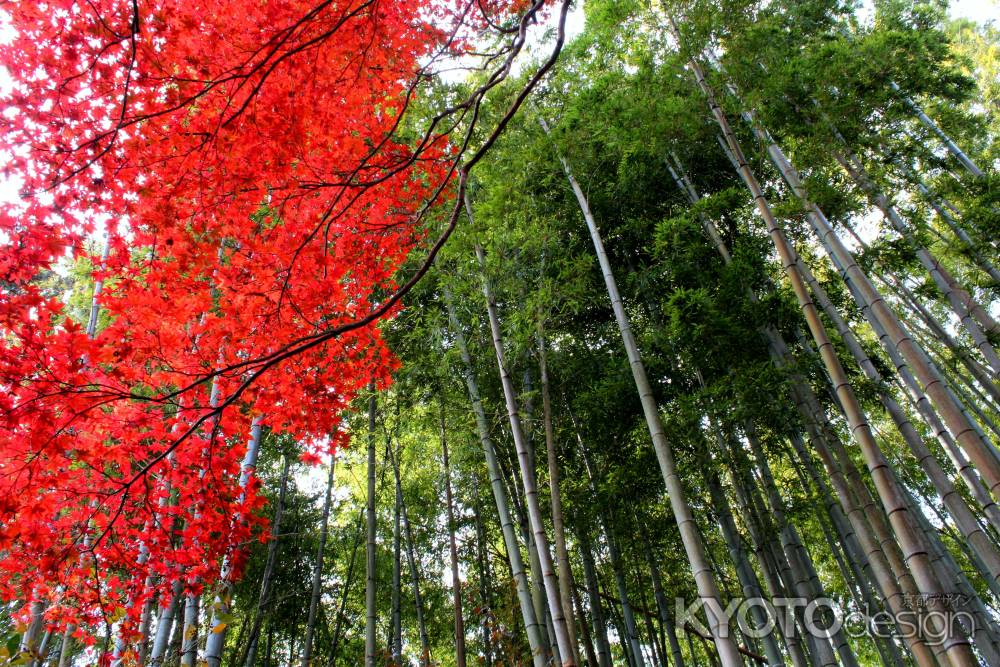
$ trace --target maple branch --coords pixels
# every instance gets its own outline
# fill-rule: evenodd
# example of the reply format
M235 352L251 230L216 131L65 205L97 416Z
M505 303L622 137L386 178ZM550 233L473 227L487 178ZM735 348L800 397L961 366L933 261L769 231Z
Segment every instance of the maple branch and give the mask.
M142 396L130 391L126 397L138 401L165 402L207 381L241 369L250 369L246 378L225 398L194 420L173 442L147 462L106 499L120 494L120 502L88 549L92 551L105 540L125 510L130 489L145 478L153 469L186 441L208 420L218 420L226 408L232 405L263 375L289 359L352 331L366 327L386 315L419 283L432 267L437 256L454 231L461 216L469 173L497 141L537 85L555 64L564 44L566 18L572 0L562 0L555 43L549 55L522 87L494 128L474 153L459 167L454 162L447 176L415 217L421 219L443 192L447 183L457 170L458 181L455 201L445 227L429 249L425 258L410 278L378 306L362 317L297 340L270 354L213 371L187 386L157 397ZM524 45L528 24L547 0L537 0L522 17L512 51L502 66L477 89L471 109L472 119L464 136L459 156L468 150L481 107L487 93L508 77L515 57Z

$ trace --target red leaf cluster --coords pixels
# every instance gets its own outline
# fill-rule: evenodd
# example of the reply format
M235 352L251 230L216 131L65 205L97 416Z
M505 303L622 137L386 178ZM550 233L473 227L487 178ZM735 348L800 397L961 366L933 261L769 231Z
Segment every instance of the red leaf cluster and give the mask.
M269 2L164 0L32 0L7 4L15 39L0 47L0 60L14 82L10 98L2 102L0 152L7 171L23 181L23 200L0 213L0 354L0 598L44 602L46 619L54 632L73 623L82 639L103 631L108 619L126 614L121 633L134 635L143 602L156 595L165 606L172 581L196 591L218 579L224 559L239 569L239 547L261 530L259 483L237 483L253 416L261 415L268 430L308 442L343 442L338 422L351 400L372 381L385 386L395 363L373 323L331 336L321 335L369 314L396 287L393 277L423 234L424 204L447 192L456 156L445 126L416 131L403 113L415 106L429 61L459 54L474 33L496 25L500 12L520 9L524 2L342 0ZM90 337L87 314L74 312L54 284L62 268L86 257L93 264L101 326ZM307 449L302 460L314 463L318 452Z

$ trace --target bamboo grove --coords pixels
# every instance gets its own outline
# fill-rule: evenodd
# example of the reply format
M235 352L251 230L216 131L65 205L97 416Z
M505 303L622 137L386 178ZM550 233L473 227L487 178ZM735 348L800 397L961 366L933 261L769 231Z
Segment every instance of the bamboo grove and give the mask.
M26 192L4 212L2 411L0 430L0 656L11 664L46 666L467 665L968 667L1000 665L1000 107L996 26L951 18L944 2L615 0L473 2L253 3L240 13L179 3L19 4L2 58L15 83L6 101L4 157ZM567 38L568 15L585 23Z

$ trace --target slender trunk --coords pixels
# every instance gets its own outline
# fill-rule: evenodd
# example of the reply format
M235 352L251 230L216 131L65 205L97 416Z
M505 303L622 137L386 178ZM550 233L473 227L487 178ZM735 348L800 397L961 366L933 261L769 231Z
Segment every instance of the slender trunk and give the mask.
M444 294L449 320L463 362L465 379L490 478L492 492L497 509L506 548L529 645L535 667L545 667L545 655L547 651L531 599L531 594L507 500L499 464L480 396L467 343L456 313L449 291L445 287Z
M634 667L645 667L639 640L639 634L632 606L629 600L624 571L618 546L614 536L610 530L611 523L603 510L598 508L598 517L608 544L609 554L618 594L618 600L622 608L623 626L625 633L618 638L627 644ZM587 452L581 440L580 445L580 450L583 457L588 483L592 497L598 497L595 481L595 476Z
M755 574L746 557L745 551L734 522L728 500L721 487L717 473L713 470L707 470L705 474L708 487L723 536L731 555L745 599L763 598L763 593ZM762 638L765 653L770 667L780 667L785 664L778 646L772 634L767 632ZM755 628L765 628L768 622L766 611L756 605L750 608ZM654 579L654 593L659 589ZM662 590L657 594L662 596Z
M580 623L581 636L587 661L585 664L589 667L596 667L600 664L588 624L586 614L576 584L572 590L572 594L576 612L576 617Z
M522 428L524 435L529 464L532 475L537 476L537 463L534 442L534 390L530 365L526 363L522 376L522 393L523 399L520 412ZM524 301L523 285L520 297ZM524 353L524 357L529 357L529 353Z
M240 618L240 629L235 641L236 651L230 652L228 667L238 667L238 660L241 652L238 648L246 645L247 634L250 628L249 618Z
M140 637L138 655L138 665L146 665L150 647L150 633L152 626L154 608L156 604L156 596L154 591L148 597L143 605L139 625ZM158 511L161 511L171 503L172 489L169 482L163 482L165 492L158 502ZM144 590L148 592L152 591L157 580L156 574L148 571L144 583ZM184 423L181 419L179 413L183 406L179 401L178 409L172 429L173 434L179 432ZM150 555L149 549L143 544L140 550L140 559L142 566L148 562ZM172 466L176 463L173 451L167 457L168 464Z
M301 667L310 667L311 663L313 638L317 615L320 603L322 576L325 550L329 532L328 524L332 498L332 492L336 466L335 460L331 459L329 469L323 508L320 533L312 577L311 596L301 661Z
M858 159L851 154L843 155L834 151L834 156L851 177L870 197L896 230L912 247L918 258L948 302L979 350L996 373L1000 373L1000 359L986 336L1000 334L1000 324L960 286L950 273L914 236L896 208L882 192L878 190Z
M167 652L171 667L180 667L182 658L183 636L184 627L183 618L185 600L182 596L178 605L177 616L179 617L173 624L173 630L171 635Z
M924 126L938 136L948 150L963 166L966 170L976 178L980 178L984 175L982 171L954 142L933 120L926 115L919 105L908 96L904 94L896 83L890 80L889 84L893 91L899 94L903 100Z
M538 621L539 630L547 653L555 653L556 648L550 644L554 635L551 620L546 605L543 576L538 551L529 526L527 511L518 491L513 471L519 469L516 452L510 452L511 465L507 465L501 460L500 472L504 477L509 496L513 501L514 510L523 543L526 545L528 558L527 562L529 577L531 599L535 617Z
M822 599L827 597L818 577L807 549L802 543L794 526L788 521L784 502L780 496L768 461L752 427L748 426L746 435L756 462L771 511L779 528L789 561L793 568L801 572L802 587L810 599ZM842 630L838 629L828 638L840 657L840 663L848 667L858 667L857 659L849 645ZM817 643L826 644L820 637Z
M192 591L185 594L185 602L183 612L183 628L180 638L180 659L179 664L183 667L195 667L198 655L198 638L201 596ZM219 379L216 375L211 384L209 404L213 408L218 405L220 394ZM188 586L193 589L200 583L196 577L188 581ZM196 506L193 511L195 517L199 517L202 507ZM214 430L218 417L214 417L210 422L211 426L210 432ZM199 474L200 479L204 477L204 469Z
M206 641L206 661L209 667L221 667L222 658L229 622L225 618L230 614L233 591L230 562L228 556L223 562L220 575L222 590L215 598L212 607L212 614ZM242 462L239 482L241 499L243 498L257 464L261 444L262 426L262 417L258 415L254 417L251 423L251 433L245 456ZM235 521L242 521L242 516L237 515Z
M775 544L776 528L771 524L769 515L765 515L748 489L749 484L746 473L741 466L742 462L734 458L730 451L728 456L734 490L742 513L771 599L794 596L793 579L789 565L780 546ZM785 644L792 664L796 667L804 667L809 664L807 660L805 650L794 625L797 620L801 625L801 613L790 616L786 614L776 614L776 625ZM808 642L809 636L803 633L802 638Z
M485 667L492 667L493 663L491 631L493 615L493 608L490 589L491 574L486 546L487 540L480 507L478 476L473 475L473 492L474 502L473 507L476 532L476 544L481 606L481 625L484 663Z
M546 344L542 317L539 313L536 324L536 342L539 364L543 417L548 469L553 531L558 567L558 574L561 597L564 607L564 613L573 651L574 662L580 664L579 646L576 634L576 626L572 606L572 572L566 545L560 486L560 473L553 427L551 398L547 362Z
M575 665L559 590L559 586L554 569L542 517L535 480L521 423L512 380L504 358L502 335L496 307L488 280L485 275L485 260L482 248L477 244L475 249L480 268L483 273L483 290L487 303L487 310L512 433L519 460L527 513L540 564L548 608L551 615L556 642L563 665L570 666ZM465 202L469 215L472 220L471 204L467 197Z
M173 581L171 599L166 607L162 608L158 622L151 652L149 664L154 667L164 664L172 630L175 623L175 618L180 611L183 598L183 583L180 579Z
M870 492L858 473L856 468L834 433L824 436L823 429L812 416L806 420L811 442L821 459L846 515L870 565L876 582L894 618L904 618L903 614L912 614L911 601L922 595L915 588L914 579L905 562L900 560L899 549L890 532L884 525L886 520L883 510L872 503ZM936 653L943 649L941 643L925 643L923 633L903 633L903 638L920 664L933 664L934 659L929 652L931 648ZM799 392L806 392L809 388L800 388Z
M392 624L389 646L393 664L398 667L402 665L402 633L401 610L402 561L401 550L401 499L398 493L394 498L393 531L393 563L391 608ZM393 443L388 443L387 447L391 448Z
M642 533L644 553L650 573L654 595L660 622L666 633L670 646L671 657L674 667L684 667L684 663L680 645L677 639L674 623L669 614L669 607L663 587L659 569L647 534L643 529Z
M46 630L42 637L41 641L39 643L37 651L37 657L31 663L32 667L41 667L46 662L49 645L52 635L52 630Z
M825 540L837 563L841 576L849 588L850 594L859 609L879 610L880 608L859 564L853 552L849 551L845 544L846 536L836 521L826 522L823 517L819 517ZM870 636L883 664L893 667L903 667L903 660L895 643L883 636ZM836 536L831 530L830 523L837 527Z
M972 358L968 354L923 307L912 293L900 282L891 283L932 330L933 334L955 353L977 379L996 399L1000 400L1000 390L989 375L988 371ZM814 278L808 268L801 260L797 260L797 265L811 287L814 294L844 340L849 350L858 362L866 376L880 385L880 389L885 392L885 382L855 338L849 327L839 315L823 289ZM904 437L908 437L904 427L899 424L897 416L892 415ZM892 414L895 409L886 405L887 410Z
M855 531L853 523L844 513L841 507L834 498L829 486L817 470L800 437L794 434L790 439L795 453L799 458L804 469L801 474L807 475L817 490L837 535L837 544L842 545L847 563L852 568L852 572L860 590L861 598L858 602L859 607L871 610L873 614L880 613L881 608L872 587L882 588L878 573L874 568L879 565L869 559ZM877 621L873 624L880 632L872 638L881 653L888 653L893 665L902 666L902 658L891 636L891 632L886 623ZM922 655L928 652L926 646L921 645L914 655ZM884 606L889 609L894 608L888 603Z
M634 612L628 596L625 574L617 542L605 525L605 533L608 543L609 553L624 622L625 638L629 644L636 667L645 667L645 662L640 642L639 634Z
M153 610L156 603L156 595L152 594L144 603L140 618L139 628L140 636L138 651L138 663L145 666L150 646L150 633L152 628ZM155 576L151 574L146 577L145 586L146 590L151 590L155 582Z
M889 564L885 562L879 545L866 539L865 553L874 560L874 565L869 562L869 558L862 558L868 568L876 567L875 575L879 583L879 587L883 590L890 605L898 610L907 610L901 599L895 576L883 568ZM804 192L797 180L797 176L766 132L761 132L755 127L759 137L767 140L772 157L798 195L804 199ZM844 524L849 526L853 524L863 531L863 537L868 539L867 525L862 515L852 499L848 490L836 484L839 497L845 508L849 513L850 522ZM766 328L763 332L771 347L773 356L780 367L786 365L784 349L784 345L776 331ZM679 175L671 166L670 170L679 187L686 192L692 203L697 203L699 198L690 181L686 179L678 161ZM702 215L702 221L724 260L729 264L729 255L714 224ZM907 640L916 646L911 646L919 660L934 660L929 655L924 644L909 636ZM819 407L812 408L802 402L801 396L796 399L796 404L808 424ZM723 147L738 170L740 166L725 141L720 138ZM831 472L835 475L836 464L832 460L824 459L824 463ZM809 203L805 202L812 216L819 212ZM792 660L796 660L795 654L796 644L791 643L788 648L793 651ZM854 484L868 494L859 480L855 479ZM753 118L750 113L743 114L749 122L753 123ZM892 547L889 552L895 554L894 546L886 542L886 546ZM754 294L750 293L750 299L755 300ZM815 441L817 434L809 436ZM900 563L894 567L899 571ZM793 390L793 397L798 393ZM800 664L804 658L799 658ZM910 578L903 581L912 581Z
M580 549L591 612L594 635L597 645L599 667L611 667L611 651L607 633L607 623L601 599L599 584L590 541L584 530L578 530L577 534L580 544Z
M648 608L644 609L642 614L649 642L651 658L652 664L658 667L668 667L668 662L665 646L661 641L661 637L657 632L653 619L653 615Z
M607 599L608 603L607 610L611 618L612 625L617 636L617 642L626 661L627 667L637 667L635 657L633 652L634 646L630 638L630 634L626 627L624 620L615 603L615 597L606 592L602 593Z
M56 663L57 667L68 667L72 659L72 632L74 626L70 625L63 632L61 640L57 659ZM139 664L146 665L144 661Z
M825 292L802 261L798 260L797 265L807 279L815 295L850 351L867 377L878 385L880 399L916 459L929 478L963 534L988 568L983 574L989 579L991 588L997 589L997 581L1000 576L1000 555L989 538L982 530L975 516L912 424L909 418L889 393L882 377L847 325L833 306Z
M976 386L972 384L968 377L961 373L956 369L952 368L952 375L948 379L950 391L955 394L956 398L970 406L978 421L976 425L980 437L996 450L991 439L1000 437L1000 425L989 415L985 411L983 406L988 405L988 402ZM989 429L993 436L987 434L984 428Z
M763 540L759 531L755 533L751 523L751 531L754 535L754 541L765 575L769 577L768 586L772 592L772 597L776 596L781 590L780 578L784 578L791 589L795 582L792 577L788 560L784 556L781 549L773 550L773 542ZM696 205L700 200L700 196L687 176L677 156L672 154L676 169L668 161L667 166L678 188L685 192L690 202ZM762 336L768 344L776 364L780 367L787 365L787 348L779 333L772 327L767 326L761 329ZM779 616L778 621L785 639L793 664L805 665L805 656L794 635L794 627L787 626L788 620ZM715 223L704 214L700 215L703 226L726 265L730 264L732 259ZM723 142L723 148L736 168L737 163ZM757 302L757 296L748 289L747 294L750 302ZM812 636L806 635L806 639L812 644ZM805 406L797 403L797 407L802 411ZM762 534L772 535L768 530Z
M946 201L942 202L930 190L919 175L899 157L895 161L900 168L904 175L917 187L918 191L931 206L940 220L942 220L962 245L963 254L967 254L974 264L994 281L1000 284L1000 270L979 251L979 244L966 231L953 216Z
M998 404L1000 404L1000 388L997 384L995 377L974 358L969 353L964 347L949 334L945 328L908 288L902 280L896 279L888 282L914 311L933 336L955 355Z
M270 602L273 576L279 543L279 537L286 501L288 481L291 465L291 457L285 455L283 464L278 499L270 529L271 535L268 546L264 570L262 576L260 591L255 609L251 628L240 658L237 664L247 667L252 667L255 662L260 633L263 623L267 606Z
M397 499L401 509L401 515L413 590L415 611L421 645L421 655L420 664L425 666L431 664L430 648L424 616L424 607L420 589L420 579L417 560L415 542L405 503L403 499L400 468L400 461L388 449L394 474L395 480Z
M462 602L462 585L459 575L459 562L456 535L456 525L451 478L451 472L445 427L444 405L442 401L440 423L445 482L450 555L453 595L455 646L456 667L466 667L465 635Z
M718 609L722 608L718 585L708 564L702 539L676 469L671 449L662 425L657 404L642 361L597 225L585 196L574 176L567 161L560 155L560 160L588 227L627 355L650 435L668 494L674 518L679 530L700 597L710 604L707 613L710 631L718 649L724 667L743 666L743 661L727 627L728 621L713 610L711 603ZM544 120L540 119L544 130L548 130Z
M365 523L364 525L365 513L361 512L358 518L358 524L350 559L341 594L341 599L331 645L328 667L334 667L338 652L339 644L344 621L348 596L353 580L357 555L361 544ZM251 667L249 662L245 667Z
M817 237L849 287L862 312L879 334L880 340L891 356L895 354L901 355L898 362L894 362L905 381L911 367L924 391L937 407L945 423L987 480L990 491L1000 493L1000 466L970 425L960 406L948 393L941 383L941 379L867 276L858 265L849 250L845 247L820 209L809 200L797 172L768 132L754 125L755 134L765 143L772 160L807 211L807 217ZM753 124L753 116L746 112L745 116Z
M368 439L367 462L366 543L366 589L365 667L375 667L376 661L376 499L376 463L375 440L377 400L375 393L374 381L370 387L371 395L368 402Z
M795 266L795 257L768 205L761 187L750 170L739 144L703 75L700 65L692 59L690 65L721 129L731 152L737 159L743 179L752 193L793 288L851 427L851 432L862 451L869 471L909 567L922 593L934 597L943 594L941 584L933 571L922 536L915 528L914 521L887 468L887 464L873 435L865 415L835 352L802 279ZM967 640L963 635L946 638L943 652L955 667L976 664ZM940 620L929 614L933 626L939 626Z
M974 590L963 572L941 541L939 531L932 526L925 515L917 512L918 504L908 490L906 499L914 509L914 514L918 516L921 528L925 533L931 548L931 554L943 580L949 581L956 593L953 605L956 613L955 622L963 625L968 633L974 637L978 648L988 664L1000 664L1000 638L995 621L985 609L979 594ZM974 554L970 560L976 561Z
M101 278L94 281L94 286L91 301L91 307L89 313L86 331L87 336L91 339L95 338L99 316L100 306L100 294L102 293L104 282ZM110 239L106 232L102 249L100 263L100 268L104 268L108 259L110 247Z
M995 530L1000 531L1000 509L963 450L948 428L964 428L959 433L965 436L959 440L966 449L975 441L985 450L989 450L990 446L966 408L948 388L946 380L931 360L908 334L906 340L912 344L920 366L917 370L925 372L932 377L930 390L938 390L936 398L948 401L941 413L949 422L947 427L941 420L894 344L889 339L889 335L880 322L872 317L872 309L865 307L864 312L898 371L898 375L904 391L934 435ZM852 282L847 282L859 303L867 303ZM989 458L980 460L989 462L996 461L991 451L987 451Z
M31 657L36 655L40 639L40 635L44 626L44 613L47 605L43 600L36 600L29 603L29 619L28 626L21 636L18 649L18 655L23 656Z

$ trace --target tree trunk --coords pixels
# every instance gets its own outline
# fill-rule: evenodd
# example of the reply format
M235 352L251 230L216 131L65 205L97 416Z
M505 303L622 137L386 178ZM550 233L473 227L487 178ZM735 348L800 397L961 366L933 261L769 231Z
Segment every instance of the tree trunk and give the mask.
M103 279L96 279L94 284L86 332L88 338L95 339L100 307L100 295L103 289L104 282ZM100 264L100 268L104 269L108 258L110 248L109 237L106 232L102 248Z
M908 96L904 94L896 83L890 80L889 84L893 91L899 94L903 100L924 126L938 136L951 154L976 178L980 178L984 175L982 171L952 140L933 120L929 118L917 104Z
M36 600L29 603L29 621L28 626L21 635L18 650L18 655L23 656L36 656L40 635L44 626L44 614L47 604L41 600Z
M997 384L995 377L964 348L926 308L914 294L908 289L903 281L898 279L892 280L887 276L883 275L883 280L894 288L905 304L909 305L925 325L930 334L954 354L991 396L995 402L1000 403L1000 388Z
M270 529L271 533L261 583L260 591L255 609L251 628L238 663L246 667L251 667L255 664L259 637L265 614L265 610L270 601L273 575L279 543L279 533L284 512L287 492L287 486L291 465L291 456L285 455L282 469L278 500Z
M389 455L395 478L397 501L400 506L410 572L413 589L415 610L421 646L421 655L420 664L425 666L431 664L430 648L424 616L424 610L423 601L420 590L420 578L413 534L402 492L400 468L400 463L389 448Z
M887 464L873 435L865 415L835 352L802 279L795 266L795 258L766 201L765 196L749 166L723 112L716 102L712 91L705 80L700 66L693 58L689 64L709 102L713 114L722 131L731 152L737 159L740 173L752 194L788 276L851 427L851 431L864 456L869 471L906 560L922 593L939 600L944 591L931 566L922 536L915 529L914 522L900 493L887 469ZM976 664L967 640L964 636L946 638L943 654L956 667ZM940 620L929 614L933 626L939 625ZM680 37L674 28L675 38Z
M576 617L580 623L581 636L586 656L586 665L589 667L598 667L600 663L594 645L590 630L588 626L585 610L576 585L573 586L572 593L576 613Z
M811 557L799 538L794 526L788 521L784 502L780 496L770 466L751 425L748 425L746 435L756 462L770 508L780 532L789 562L794 570L798 570L802 588L810 599L822 599L827 597L814 568ZM857 660L842 631L838 630L828 639L840 657L840 664L850 667L858 667ZM825 641L821 638L817 638L817 643L824 646L823 650L825 654ZM831 664L836 664L835 659L830 655Z
M324 554L329 532L328 524L332 498L332 491L336 467L336 460L331 457L324 500L319 540L313 572L311 594L306 631L303 646L301 667L310 667L311 663L313 638L318 609L320 604L322 576L324 560Z
M932 368L926 358L866 275L857 264L849 250L845 247L819 208L809 200L797 172L767 131L754 126L755 133L766 144L769 155L797 197L802 201L815 234L851 290L860 309L872 325L883 330L880 340L891 355L897 351L907 362L906 374L912 368L925 392L938 408L945 423L968 454L988 482L989 490L996 495L1000 490L1000 466L976 433L969 427L967 419L960 407L941 384L941 378ZM895 363L903 377L905 365ZM752 115L745 114L752 122Z
M911 246L920 262L927 271L978 348L995 372L1000 373L1000 358L986 336L1000 334L1000 324L960 286L947 269L923 246L917 241L896 208L875 185L858 159L850 154L845 156L834 151L834 156L855 182L868 194L872 201L882 212L896 230Z
M229 558L227 557L223 563L220 576L221 590L214 600L211 619L206 640L206 661L209 667L221 667L222 658L229 622L225 619L231 609L233 591ZM258 415L251 420L251 433L245 456L242 462L239 481L241 500L256 467L261 444L262 428L262 416ZM235 521L241 521L243 517L237 516Z
M198 636L200 609L200 595L190 592L185 595L185 603L183 613L183 628L180 638L181 643L179 664L183 667L195 667L198 651ZM213 408L217 407L219 400L219 379L217 375L212 380L209 399L209 405ZM212 430L215 426L218 418L216 415L210 422ZM201 507L195 507L193 511L196 517L200 514ZM188 582L192 587L199 583L196 578ZM205 477L203 469L199 474L201 478Z
M365 525L365 513L361 512L358 518L358 525L347 571L343 585L340 604L331 645L328 667L334 667L338 654L339 642L344 621L348 595L354 575L357 554L360 546ZM249 663L245 667L252 667Z
M68 667L72 658L72 624L63 631L56 664L59 667ZM139 664L146 664L144 661Z
M444 468L451 569L453 594L455 649L456 667L466 667L465 635L462 602L462 585L459 575L459 562L456 535L456 526L451 479L451 472L445 427L444 405L442 401L440 418L441 442Z
M722 534L729 550L743 591L743 595L746 599L763 598L763 593L755 574L746 557L745 551L734 522L728 500L721 487L717 473L713 470L706 470L705 475L713 506L718 517ZM768 633L761 638L769 667L781 667L785 664L778 646L772 634ZM755 604L751 611L756 629L766 627L768 620L766 611ZM654 593L660 588L654 579ZM647 549L647 559L652 560ZM657 593L662 597L662 589Z
M673 663L672 667L685 667L680 645L677 639L674 621L670 618L669 605L664 591L658 566L647 534L643 529L642 533L644 553L650 573L651 580L660 623L666 633L670 647L671 659Z
M485 667L492 667L493 661L491 631L493 612L492 600L490 590L491 576L488 556L486 547L487 539L480 507L478 476L472 475L474 504L473 505L476 534L477 563L480 589L481 613L481 626L484 663Z
M572 607L572 575L566 543L561 499L559 466L553 427L551 398L547 362L546 344L542 317L539 313L536 325L536 342L539 364L544 428L546 447L553 529L558 568L558 575L561 597L564 607L564 613L573 651L574 662L580 664L579 644L577 640L576 625Z
M665 659L660 654L661 649L652 619L652 614L647 609L643 609L642 615L646 630L649 639L648 646L649 648L647 657L650 663L656 667L665 667L666 663Z
M393 563L391 608L392 624L389 645L390 653L392 657L393 664L398 667L402 666L402 633L401 610L402 561L401 550L401 500L400 495L396 494L394 499L393 532ZM391 442L386 444L388 449L393 446Z
M925 472L956 522L958 527L988 568L983 574L990 582L991 588L997 589L1000 575L1000 554L982 530L974 514L954 487L950 479L931 452L902 409L890 395L879 372L831 303L825 292L804 264L799 259L797 265L809 282L813 293L837 328L839 333L866 376L878 385L880 399L914 456Z
M183 636L184 625L183 618L185 599L181 597L176 614L179 618L175 619L167 653L167 657L171 667L180 667L182 658Z
M970 236L949 211L947 203L943 204L930 190L919 175L900 158L896 158L895 162L905 176L916 186L918 191L925 200L933 209L937 215L951 231L962 246L963 254L967 254L974 264L994 281L1000 284L1000 270L979 251L979 244L974 240Z
M375 435L377 402L373 381L370 386L371 395L368 402L368 439L367 462L366 543L366 589L365 667L375 667L376 661L376 532L376 469Z
M475 249L480 268L483 273L483 290L487 303L487 310L511 429L520 465L523 488L529 522L539 559L548 608L551 615L557 647L564 666L575 666L559 590L559 586L553 567L548 540L543 523L534 475L531 466L526 440L522 428L512 380L505 362L501 329L490 286L485 274L485 258L481 247L477 244ZM467 198L465 202L471 220L471 204Z
M639 634L632 606L629 600L624 571L619 550L614 536L610 530L610 524L602 507L597 509L597 514L604 534L608 544L609 554L618 594L618 600L621 605L625 634L618 637L622 641L627 643L634 667L645 667L639 639ZM583 457L587 478L591 494L594 499L598 497L595 481L595 477L586 449L580 440L580 451Z
M234 651L230 652L229 657L228 667L238 667L238 660L241 656L241 647L246 645L247 634L250 628L250 618L244 617L239 619L239 625L240 629L235 639Z
M520 496L513 470L519 470L516 452L509 452L510 465L506 465L502 457L500 461L500 471L513 504L514 512L523 542L526 546L528 558L527 562L531 599L541 638L542 645L546 647L546 654L554 654L556 647L551 645L551 640L554 635L550 615L547 610L542 571L537 549L530 529L525 505Z
M608 599L608 605L607 609L617 636L617 642L620 647L626 663L628 667L637 667L635 657L633 652L634 646L622 616L614 602L615 597L604 591L603 595Z
M833 496L826 482L820 475L799 436L795 435L790 439L795 453L799 458L804 469L800 474L807 475L817 490L837 535L838 543L843 546L845 558L860 589L861 598L857 600L858 606L879 614L881 609L871 585L881 588L877 573L873 572L873 564L866 555L859 541L853 525ZM876 625L880 630L880 634L872 637L881 654L888 653L894 666L902 667L902 659L894 641L888 637L889 630L884 622ZM924 645L920 650L921 654L926 653L927 649Z
M743 661L734 641L725 627L728 622L711 607L722 608L718 586L708 564L703 543L675 466L672 452L660 419L659 408L653 395L639 351L631 329L601 237L585 196L574 176L567 161L560 155L560 160L588 227L629 361L637 391L641 401L646 422L668 494L675 521L678 526L700 597L709 605L707 613L710 630L719 652L724 667L742 666ZM540 119L544 130L548 130L544 120Z
M622 607L622 613L626 634L624 638L628 641L633 658L636 667L645 667L645 661L642 651L635 615L628 595L625 575L621 560L621 556L615 539L605 525L605 534L608 541L609 553L618 593L619 600Z
M164 664L172 630L175 623L175 618L180 611L183 598L183 582L178 579L172 583L172 595L168 605L162 609L158 621L149 663L152 667L157 667Z
M547 651L532 603L530 588L525 571L514 527L507 502L507 498L494 445L489 433L489 427L480 397L466 340L454 308L450 293L445 286L444 294L450 324L463 362L465 379L479 435L483 449L506 548L530 649L535 667L545 667L544 655Z
M933 527L925 516L916 510L919 506L911 493L907 490L907 499L919 521L931 547L931 555L942 579L950 582L956 594L952 604L956 613L955 622L961 623L969 634L974 637L976 644L987 664L1000 664L1000 635L997 631L997 625L985 608L978 594L972 587L954 559L942 543L939 531ZM967 613L969 617L959 616Z
M594 635L597 645L599 667L611 667L611 651L607 633L607 622L601 600L599 582L593 557L592 547L589 539L583 530L578 530L577 534L580 545L580 549L591 612Z

